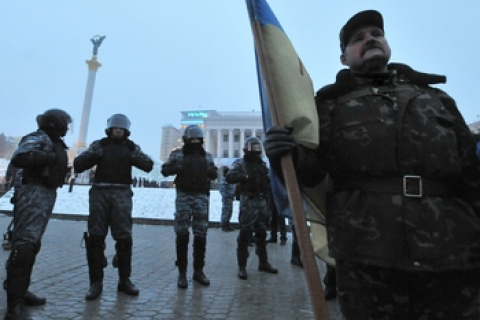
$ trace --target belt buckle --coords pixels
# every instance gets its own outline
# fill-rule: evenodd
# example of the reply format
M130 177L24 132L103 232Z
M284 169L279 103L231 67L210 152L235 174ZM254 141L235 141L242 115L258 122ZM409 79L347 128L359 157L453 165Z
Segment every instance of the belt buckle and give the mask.
M423 195L423 184L422 177L418 175L404 175L403 180L403 195L406 197L421 198ZM407 184L408 184L413 181L417 181L418 185L418 193L409 193Z

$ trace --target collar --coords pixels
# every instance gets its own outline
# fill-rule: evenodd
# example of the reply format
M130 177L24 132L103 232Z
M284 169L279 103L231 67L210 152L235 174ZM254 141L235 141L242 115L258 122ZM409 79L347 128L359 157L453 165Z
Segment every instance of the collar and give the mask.
M446 77L442 75L423 73L419 72L404 64L396 63L392 63L388 65L388 71L384 73L354 74L348 69L342 69L337 74L335 83L328 85L322 88L317 92L316 99L333 99L357 89L360 85L376 86L388 83L395 83L400 82L405 83L409 83L425 87L434 84L446 83Z

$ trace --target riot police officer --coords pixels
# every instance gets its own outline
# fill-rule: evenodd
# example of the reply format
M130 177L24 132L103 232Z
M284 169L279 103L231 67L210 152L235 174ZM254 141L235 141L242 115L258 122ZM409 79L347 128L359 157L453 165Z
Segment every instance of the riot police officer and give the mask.
M55 203L58 187L62 187L68 166L67 149L63 139L72 120L69 114L63 110L57 109L50 109L36 117L38 130L23 137L18 147L12 156L11 163L15 166L23 169L23 182L16 196L14 210L14 227L12 239L11 253L8 259L6 268L7 274L6 284L7 294L7 312L4 319L24 319L28 317L28 312L24 309L24 305L41 305L46 303L45 299L34 295L28 291L33 266L41 245L41 239L45 231Z
M219 191L222 197L222 206L221 221L221 225L222 231L227 232L236 230L230 225L230 221L233 213L233 204L235 197L235 185L231 184L226 181L226 175L230 169L227 167L222 167L222 176L219 180Z
M191 223L194 236L193 251L193 264L194 270L193 279L203 285L210 285L210 281L203 272L206 248L206 240L208 225L208 213L210 181L217 179L218 169L214 164L211 154L205 151L203 147L203 130L197 125L189 125L183 135L184 146L180 149L174 150L170 155L168 160L162 166L161 172L163 176L176 175L175 182L177 193L175 204L176 208L174 219L174 230L176 234L176 249L177 259L176 264L179 271L177 286L184 289L188 287L186 276L189 235L189 227Z
M240 208L239 217L240 231L237 240L237 257L239 270L238 277L243 280L247 279L247 273L246 268L248 256L248 246L252 239L252 233L255 232L256 244L256 253L259 258L259 263L258 270L269 273L276 273L279 271L272 267L268 261L266 245L267 223L269 219L269 213L267 205L267 201L270 185L268 175L268 169L261 157L262 151L262 143L258 138L253 136L246 139L244 143L244 157L235 161L227 174L226 179L228 183L237 183L237 188L240 188Z
M94 141L87 150L75 158L74 163L75 172L79 173L91 168L96 165L95 178L89 193L89 209L87 251L87 257L89 269L90 287L85 297L88 301L97 299L103 290L105 237L110 226L112 236L115 241L116 255L118 259L118 271L119 279L117 290L130 295L138 295L140 290L130 281L133 238L132 240L132 199L133 193L131 189L132 178L131 173L133 166L149 173L153 167L153 162L151 158L141 151L140 147L128 138L130 134L130 121L124 114L114 114L107 120L106 137L100 140Z

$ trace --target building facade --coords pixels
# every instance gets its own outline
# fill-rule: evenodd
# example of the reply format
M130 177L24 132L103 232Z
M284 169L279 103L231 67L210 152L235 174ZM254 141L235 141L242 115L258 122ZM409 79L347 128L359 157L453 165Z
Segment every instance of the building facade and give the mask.
M186 127L193 124L198 125L204 130L204 146L206 151L211 153L218 163L220 159L233 159L243 157L242 151L245 139L251 136L255 136L262 140L263 138L263 128L262 115L260 111L242 112L222 112L214 110L197 110L193 111L181 111L181 125L178 129L170 125L162 127L161 157L161 161L166 161L172 150L182 146L183 142L181 138Z
M480 134L480 121L475 121L477 122L474 122L468 125L471 131L475 134Z

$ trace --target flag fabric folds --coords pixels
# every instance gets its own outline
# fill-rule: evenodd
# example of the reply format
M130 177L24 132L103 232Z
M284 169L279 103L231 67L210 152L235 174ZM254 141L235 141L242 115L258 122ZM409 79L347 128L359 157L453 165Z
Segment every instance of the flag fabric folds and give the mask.
M256 57L259 92L262 107L263 123L265 132L272 124L272 115L270 114L269 97L266 90L270 90L275 99L275 110L282 120L282 124L288 124L294 128L293 134L297 142L311 148L317 147L319 142L319 125L314 96L313 83L307 71L292 44L266 0L247 0L247 6L251 22L259 24L260 35L262 42L264 59L260 59L257 49ZM314 188L301 188L302 202L307 221L310 221L310 227L314 249L317 256L330 264L335 264L328 255L326 232L324 225L325 220L322 212L324 201L325 186L320 185ZM292 214L286 190L280 179L271 170L270 175L273 195L279 214L291 218ZM267 89L267 82L263 73L268 77L269 86ZM262 61L266 64L261 66Z

